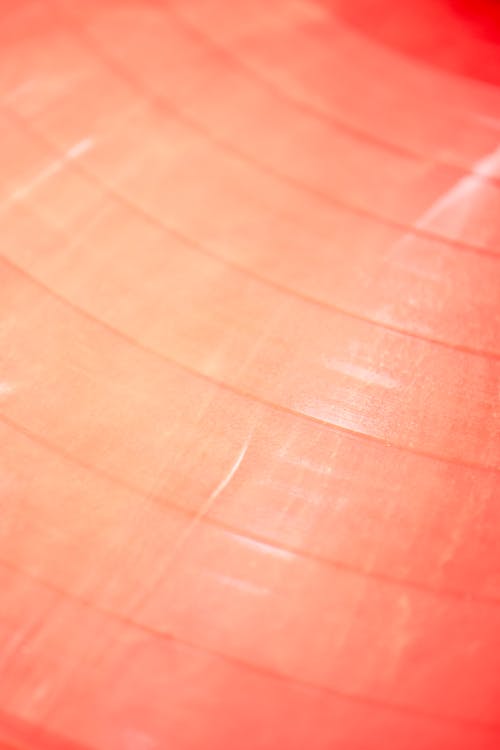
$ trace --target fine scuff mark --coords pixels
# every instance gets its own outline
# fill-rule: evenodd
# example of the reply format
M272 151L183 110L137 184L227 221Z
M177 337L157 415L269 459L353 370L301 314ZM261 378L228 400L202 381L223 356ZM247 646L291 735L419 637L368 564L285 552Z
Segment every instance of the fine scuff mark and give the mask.
M270 594L270 589L255 585L242 579L226 575L212 573L212 576L220 583L224 586L228 586L236 589L246 594L251 594L257 596L264 596Z
M94 146L94 141L90 138L86 138L69 148L63 156L53 161L28 182L11 193L9 200L6 201L6 206L13 202L22 200L29 196L31 192L65 167L69 163L73 161L89 151Z
M296 553L282 548L270 542L265 542L261 540L254 539L236 532L232 532L232 537L238 541L242 545L261 553L285 560L291 560L296 557Z
M371 386L377 386L388 390L398 388L401 384L389 375L382 372L376 372L369 368L364 367L351 362L338 359L329 358L326 363L328 368L354 379L365 383Z
M241 466L248 449L251 438L250 434L228 472L210 494L206 500L201 506L196 514L187 525L184 531L178 538L175 544L174 544L166 561L166 565L164 570L169 569L183 548L196 527L202 519L206 517L221 494L226 490Z
M161 579L164 579L172 568L178 557L197 526L206 517L221 494L226 490L241 466L246 454L253 434L252 429L235 460L228 471L223 478L210 494L206 500L201 506L172 546L169 553L166 558L161 570ZM147 597L146 592L143 592L133 608L137 611L142 607Z

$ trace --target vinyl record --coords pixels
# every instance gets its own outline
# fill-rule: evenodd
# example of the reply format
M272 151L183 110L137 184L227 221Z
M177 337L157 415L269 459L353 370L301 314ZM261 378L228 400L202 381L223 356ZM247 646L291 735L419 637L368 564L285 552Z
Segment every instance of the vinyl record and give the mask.
M418 0L5 0L0 8L0 749L22 750L498 750L500 737L500 9L494 0Z

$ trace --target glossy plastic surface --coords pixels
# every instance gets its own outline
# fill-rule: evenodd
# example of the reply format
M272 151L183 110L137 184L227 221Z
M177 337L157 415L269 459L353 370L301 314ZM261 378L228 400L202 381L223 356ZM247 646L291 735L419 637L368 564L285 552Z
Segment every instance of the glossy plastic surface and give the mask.
M459 750L494 750L500 747L500 68L498 6L486 2L325 0L13 0L2 4L0 43L0 747L10 750Z

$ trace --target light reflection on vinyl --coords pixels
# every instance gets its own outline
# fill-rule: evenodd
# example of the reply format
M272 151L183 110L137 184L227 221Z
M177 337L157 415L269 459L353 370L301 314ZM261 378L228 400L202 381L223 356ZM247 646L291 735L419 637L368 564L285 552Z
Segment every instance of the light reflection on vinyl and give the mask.
M322 0L13 0L3 4L0 31L0 748L30 750L491 750L500 746L500 35L497 2Z

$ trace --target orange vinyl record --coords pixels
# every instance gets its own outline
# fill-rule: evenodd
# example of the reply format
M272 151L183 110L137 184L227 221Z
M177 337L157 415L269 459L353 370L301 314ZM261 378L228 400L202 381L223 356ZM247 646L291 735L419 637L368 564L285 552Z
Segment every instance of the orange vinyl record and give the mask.
M3 0L0 27L0 750L499 750L500 731L500 4L491 0L59 0Z

